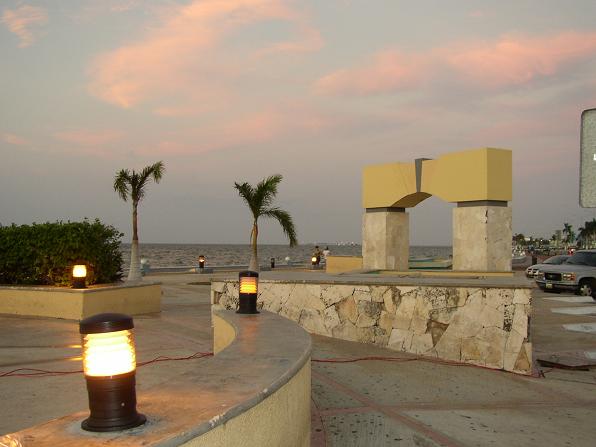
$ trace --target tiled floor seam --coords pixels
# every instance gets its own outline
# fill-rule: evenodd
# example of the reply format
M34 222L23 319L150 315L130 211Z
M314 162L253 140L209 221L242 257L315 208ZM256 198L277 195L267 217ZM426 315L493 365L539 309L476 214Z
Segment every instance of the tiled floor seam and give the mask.
M311 396L311 444L310 442L311 447L326 447L326 434L324 425L321 414L315 402Z
M544 378L535 379L531 379L525 378L521 376L515 375L511 375L510 378L514 381L518 383L526 385L530 384L532 387L536 387L542 389L542 393L546 396L552 398L552 401L556 401L556 398L564 397L566 399L571 402L575 402L579 403L586 402L570 394L563 391L555 391L549 387Z
M396 421L403 424L422 435L445 447L462 447L464 445L444 434L435 430L411 417L394 410L387 407L381 406L371 399L338 382L323 374L313 371L312 377L331 386L364 404L374 410L379 412Z
M513 402L501 404L474 404L466 405L448 404L442 405L438 404L418 405L380 405L379 407L398 412L411 411L463 411L486 410L513 410L518 409L547 408L594 408L596 405L596 401L582 402L566 402L560 401L558 402L548 401L546 402ZM319 410L320 416L330 416L342 414L364 413L378 410L367 406L365 407L332 408Z

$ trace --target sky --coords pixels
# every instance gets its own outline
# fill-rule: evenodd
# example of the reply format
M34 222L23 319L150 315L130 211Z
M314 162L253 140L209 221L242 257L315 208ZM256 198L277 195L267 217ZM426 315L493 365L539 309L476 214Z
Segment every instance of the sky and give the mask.
M0 221L2 225L96 218L123 231L125 241L131 238L131 208L113 191L113 177L121 168L139 169L163 159L167 170L160 184L151 184L139 209L140 242L185 243L249 243L251 215L233 187L235 181L253 183L274 174L284 175L275 203L292 214L300 242L361 241L361 176L364 165L406 161L469 149L491 147L513 150L513 232L548 238L567 221L576 229L596 216L596 209L579 208L579 136L581 111L596 107L596 1L492 1L306 0L96 0L0 1ZM451 245L452 205L432 197L409 210L411 245ZM260 221L260 243L285 243L283 233L276 223Z

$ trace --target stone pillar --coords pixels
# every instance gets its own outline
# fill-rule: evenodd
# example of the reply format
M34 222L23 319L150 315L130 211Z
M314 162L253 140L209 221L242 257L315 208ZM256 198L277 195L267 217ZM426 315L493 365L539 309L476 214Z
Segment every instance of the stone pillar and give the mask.
M363 217L362 245L363 269L380 269L408 271L409 246L409 217L404 208L367 208Z
M490 272L501 271L511 271L512 245L512 212L506 202L496 201L475 201L471 202L458 202L458 207L453 209L453 270Z

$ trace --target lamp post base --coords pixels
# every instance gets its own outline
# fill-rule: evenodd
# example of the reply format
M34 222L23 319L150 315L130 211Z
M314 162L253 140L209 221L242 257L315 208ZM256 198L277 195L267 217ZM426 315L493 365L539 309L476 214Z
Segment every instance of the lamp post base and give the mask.
M107 432L120 431L140 426L146 423L146 416L140 413L137 413L134 419L125 425L121 425L99 426L93 425L95 421L90 421L91 417L85 420L81 423L81 428L84 430L94 432Z
M85 376L89 398L90 416L80 424L85 431L100 432L108 432L124 430L142 425L146 422L146 417L136 411L135 372L109 377L101 377Z
M256 294L253 296L247 296L243 294L240 294L239 299L239 307L236 313L243 314L256 314L261 313L257 309L257 299Z

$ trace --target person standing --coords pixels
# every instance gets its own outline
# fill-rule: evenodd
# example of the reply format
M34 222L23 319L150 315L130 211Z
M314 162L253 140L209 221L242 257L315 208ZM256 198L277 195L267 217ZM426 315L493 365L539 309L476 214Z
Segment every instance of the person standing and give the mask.
M323 253L323 258L326 264L327 257L331 254L329 253L331 253L328 246L326 246L322 253Z

